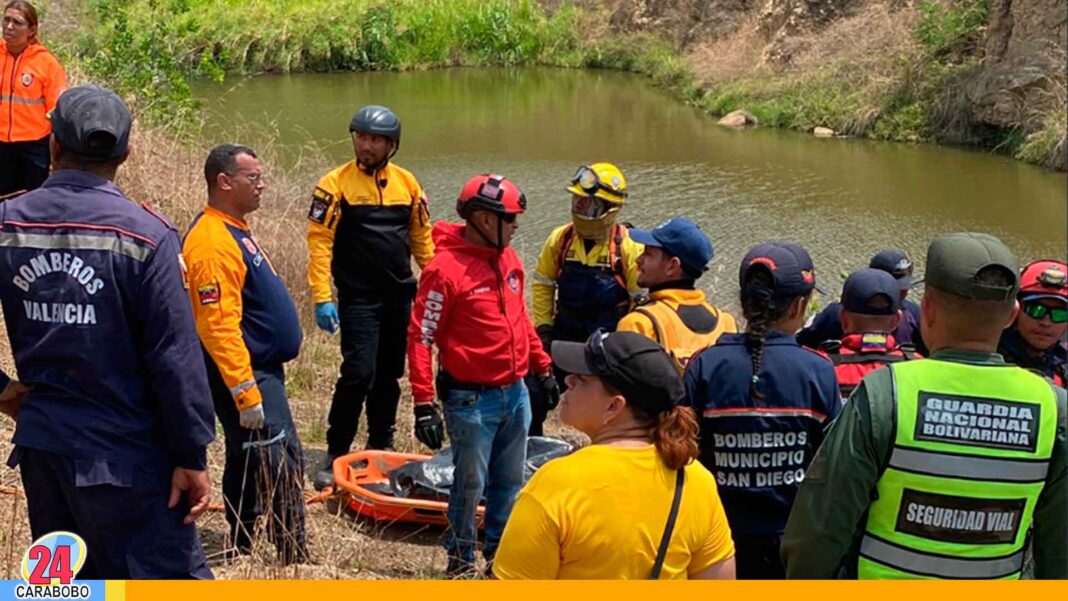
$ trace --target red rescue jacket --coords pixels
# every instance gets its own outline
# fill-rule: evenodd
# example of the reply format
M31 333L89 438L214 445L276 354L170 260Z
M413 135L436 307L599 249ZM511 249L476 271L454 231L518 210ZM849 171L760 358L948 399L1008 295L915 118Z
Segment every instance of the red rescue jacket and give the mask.
M494 248L473 245L463 238L463 225L438 222L432 232L436 253L421 275L409 327L407 347L410 381L414 403L430 403L434 397L432 346L437 345L439 366L457 381L493 386L509 385L527 374L532 364L535 374L547 374L551 368L551 359L544 350L528 314L524 298L524 271L522 263L511 247L498 254Z
M891 334L848 334L840 341L830 341L821 346L821 352L829 358L834 365L843 402L847 400L853 391L867 374L891 363L923 357L913 350L900 348Z

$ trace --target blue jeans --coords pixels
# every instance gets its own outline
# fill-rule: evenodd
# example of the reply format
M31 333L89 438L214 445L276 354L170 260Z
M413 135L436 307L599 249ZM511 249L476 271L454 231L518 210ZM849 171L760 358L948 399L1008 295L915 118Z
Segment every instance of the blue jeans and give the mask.
M531 419L531 412L528 391L521 378L510 386L478 392L467 390L449 390L445 396L444 417L452 450L454 481L449 495L448 518L450 529L444 542L450 558L473 564L477 540L476 511L484 492L486 497L484 520L485 547L482 554L487 558L493 558L516 497L523 484L523 475L526 458L526 438Z

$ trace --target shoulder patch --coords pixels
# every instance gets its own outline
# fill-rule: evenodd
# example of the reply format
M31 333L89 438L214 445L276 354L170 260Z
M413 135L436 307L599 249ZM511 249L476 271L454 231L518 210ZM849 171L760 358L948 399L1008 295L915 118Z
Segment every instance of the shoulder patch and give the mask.
M331 193L322 188L317 186L313 192L313 196L311 205L308 215L308 219L321 224L325 224L328 216L330 207L333 205L335 196Z
M176 226L166 217L151 207L146 203L142 201L141 207L160 221L169 229L177 231Z
M220 298L219 285L214 282L209 283L198 286L197 291L198 299L201 305L206 305L218 303Z

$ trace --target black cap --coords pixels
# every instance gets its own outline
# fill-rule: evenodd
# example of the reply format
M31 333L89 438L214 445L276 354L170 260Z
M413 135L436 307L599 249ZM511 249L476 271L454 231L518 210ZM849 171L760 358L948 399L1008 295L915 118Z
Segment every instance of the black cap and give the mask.
M868 268L855 272L848 277L845 283L842 294L842 304L845 309L851 312L866 315L894 315L900 308L900 291L899 284L891 274L880 269ZM886 302L878 302L878 297L885 297Z
M112 91L93 84L72 87L61 94L51 115L52 131L57 140L63 147L80 156L110 159L118 159L127 151L132 121L132 117L124 101Z
M913 283L913 272L914 268L913 264L908 256L904 251L896 249L887 249L881 251L872 257L869 267L886 272L893 276L896 280L900 289L908 289Z
M744 287L748 272L754 266L758 265L768 269L772 276L776 297L792 298L807 294L815 289L824 294L823 289L816 284L815 271L811 257L803 247L791 242L773 241L757 245L747 253L742 262L739 275L740 284Z
M671 410L684 398L683 384L672 360L658 343L640 334L629 332L604 333L597 330L586 343L554 341L552 345L552 357L557 366L565 372L582 375L593 375L603 378L615 388L633 405L650 415L656 415Z

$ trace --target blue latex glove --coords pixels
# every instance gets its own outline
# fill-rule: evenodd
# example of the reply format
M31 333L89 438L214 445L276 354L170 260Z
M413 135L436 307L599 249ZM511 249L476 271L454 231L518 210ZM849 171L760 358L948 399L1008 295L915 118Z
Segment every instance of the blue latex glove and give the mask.
M315 304L315 311L316 323L319 328L324 331L332 334L337 331L339 323L339 317L335 303L331 302L323 302Z

